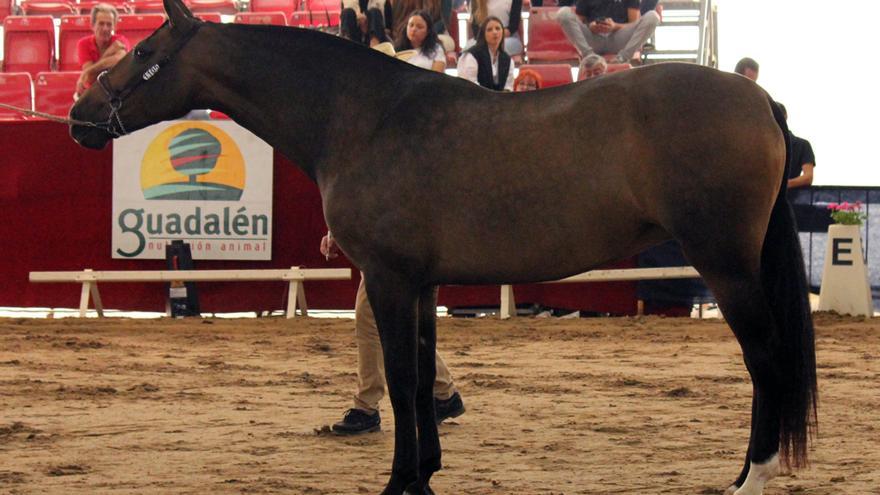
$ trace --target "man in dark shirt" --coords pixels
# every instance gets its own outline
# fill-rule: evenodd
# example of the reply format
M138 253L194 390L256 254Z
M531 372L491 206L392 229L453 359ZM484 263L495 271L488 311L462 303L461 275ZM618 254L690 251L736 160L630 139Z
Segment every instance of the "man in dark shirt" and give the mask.
M815 167L815 158L810 141L796 136L790 132L791 144L791 154L789 164L788 189L792 189L811 186L813 179L813 171ZM787 121L787 111L784 105L780 104L779 105Z
M575 46L582 60L592 54L616 54L615 63L629 63L651 35L660 22L660 18L656 11L650 11L641 15L639 0L579 0L575 8L563 7L558 10L557 19L570 42Z

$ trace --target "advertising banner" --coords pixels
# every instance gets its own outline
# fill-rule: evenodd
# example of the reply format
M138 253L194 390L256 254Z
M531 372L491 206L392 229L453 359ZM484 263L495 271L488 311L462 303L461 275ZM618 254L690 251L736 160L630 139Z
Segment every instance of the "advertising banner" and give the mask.
M113 189L112 258L165 259L165 245L176 239L190 243L194 260L270 260L272 241L272 195L273 155L271 146L232 121L174 121L160 123L115 140L113 151Z

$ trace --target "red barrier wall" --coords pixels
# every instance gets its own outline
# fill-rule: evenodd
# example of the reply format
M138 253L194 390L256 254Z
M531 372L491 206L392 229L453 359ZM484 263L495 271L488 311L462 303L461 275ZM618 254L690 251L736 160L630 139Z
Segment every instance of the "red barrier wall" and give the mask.
M0 122L0 270L0 306L27 307L78 307L80 289L76 284L33 284L28 281L28 272L58 270L134 270L165 269L164 260L120 260L111 258L112 147L96 152L79 147L68 137L66 126L42 121ZM318 245L326 230L318 188L281 154L274 156L273 257L272 261L195 261L198 269L316 267L350 267L349 263L341 258L328 262L319 254ZM600 284L548 284L516 286L516 300L520 303L533 302L553 307L625 314L635 314L635 283L604 283ZM203 311L220 312L282 309L286 302L286 284L279 282L247 283L218 283L199 283L200 300ZM101 284L102 299L106 308L164 311L166 290L163 284ZM351 282L310 282L305 289L310 308L352 308L358 280L356 271ZM440 303L451 307L470 306L499 306L499 290L497 286L475 287L443 287L440 292ZM630 260L619 266L635 266Z

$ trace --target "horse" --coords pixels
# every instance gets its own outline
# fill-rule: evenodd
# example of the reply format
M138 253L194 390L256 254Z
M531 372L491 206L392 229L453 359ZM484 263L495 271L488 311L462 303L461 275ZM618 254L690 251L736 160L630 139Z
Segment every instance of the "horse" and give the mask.
M788 132L783 116L768 94L746 78L691 64L657 64L580 83L525 93L491 92L465 80L423 70L334 36L297 28L216 24L195 19L180 0L164 0L168 21L101 77L71 108L71 137L85 147L101 149L112 139L161 121L178 118L195 108L213 108L227 114L295 162L319 186L326 221L343 251L364 274L368 296L378 324L394 418L395 443L392 470L382 494L431 494L430 477L441 468L441 452L431 390L435 375L436 297L433 288L437 285L523 283L560 279L633 254L673 238L710 287L741 348L753 385L750 437L744 465L726 493L758 495L783 466L803 467L816 425L817 391L814 337L802 253L786 191Z

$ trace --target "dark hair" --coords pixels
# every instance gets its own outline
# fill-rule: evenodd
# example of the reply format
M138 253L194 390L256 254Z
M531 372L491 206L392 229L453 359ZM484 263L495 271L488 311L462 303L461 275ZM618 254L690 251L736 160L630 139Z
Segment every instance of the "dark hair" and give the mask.
M357 16L354 10L350 8L342 9L340 14L339 33L341 37L360 43L363 43L363 37L361 32L357 23Z
M385 23L384 14L376 8L371 8L366 11L367 25L367 43L368 45L371 37L375 37L380 42L384 42L389 41L385 31Z
M475 41L476 41L475 45L465 51L468 52L474 52L482 50L489 51L485 37L488 24L493 21L499 23L501 26L503 32L504 26L499 17L493 16L488 16L480 25ZM500 53L504 53L504 39L502 35L502 40L498 50Z
M351 8L346 8L341 11L340 17L339 32L341 37L363 44L369 44L371 37L377 38L379 42L383 42L388 41L384 28L384 18L382 12L375 8L369 9L365 13L367 24L367 32L363 33L358 23L356 12Z
M745 57L738 61L735 67L734 72L741 75L745 75L746 69L750 69L757 73L759 70L759 65L753 58Z
M407 17L407 23L403 30L395 47L397 51L409 50L414 48L411 43L407 35L409 21L412 17L417 16L421 17L425 21L427 31L426 36L420 48L421 52L431 58L441 46L436 31L434 30L432 17L427 10L416 10Z

